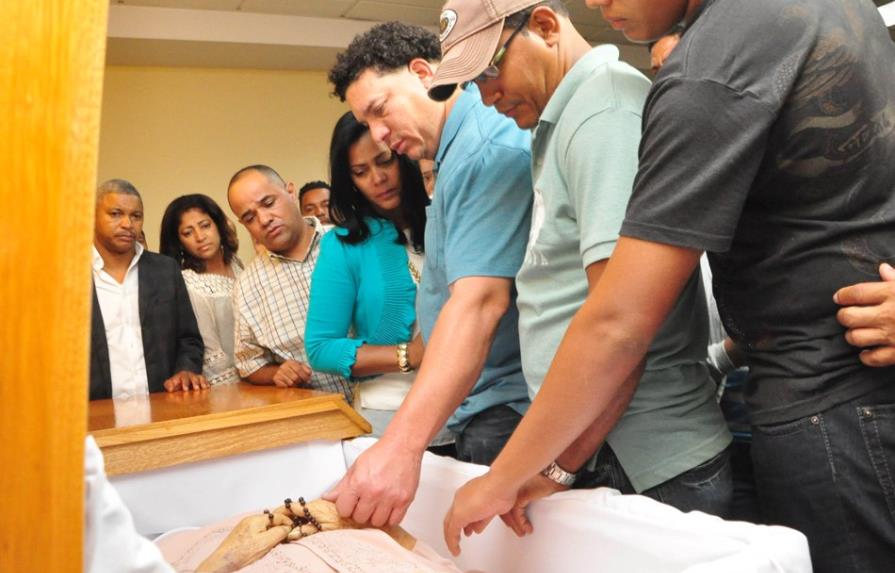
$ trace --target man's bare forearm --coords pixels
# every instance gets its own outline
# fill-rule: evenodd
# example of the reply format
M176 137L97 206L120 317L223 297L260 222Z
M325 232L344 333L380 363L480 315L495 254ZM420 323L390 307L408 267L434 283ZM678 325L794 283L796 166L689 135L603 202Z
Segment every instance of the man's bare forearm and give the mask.
M589 460L603 443L608 435L625 412L635 392L643 371L643 364L638 368L617 391L612 401L607 408L591 425L586 431L582 434L561 454L557 457L556 461L563 469L575 473Z
M476 276L475 281L501 281L501 288L507 290L494 297L493 292L482 292L479 288L466 289L467 285L457 285L441 311L427 346L421 367L411 390L383 435L383 440L399 440L412 450L421 451L425 449L450 416L468 395L481 373L500 320L507 310L511 282L507 279L481 279Z
M691 250L621 237L599 283L576 314L565 334L538 395L513 435L491 467L491 473L507 487L519 487L562 453L608 411L612 410L617 398L639 369L652 340L698 263L699 252Z
M611 398L611 402L606 411L599 415L587 429L562 453L557 457L556 461L562 468L572 472L577 472L597 450L605 440L608 434L622 416L634 394L642 372L642 365L630 375ZM599 283L608 261L604 259L590 264L585 269L588 281L588 296L591 296Z

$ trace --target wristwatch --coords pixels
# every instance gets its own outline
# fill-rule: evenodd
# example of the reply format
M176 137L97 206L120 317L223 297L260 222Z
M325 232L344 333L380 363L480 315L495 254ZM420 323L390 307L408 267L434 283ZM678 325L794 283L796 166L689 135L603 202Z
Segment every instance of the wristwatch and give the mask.
M541 474L557 484L567 487L571 487L576 478L576 474L567 471L562 468L554 461L545 468L541 473Z

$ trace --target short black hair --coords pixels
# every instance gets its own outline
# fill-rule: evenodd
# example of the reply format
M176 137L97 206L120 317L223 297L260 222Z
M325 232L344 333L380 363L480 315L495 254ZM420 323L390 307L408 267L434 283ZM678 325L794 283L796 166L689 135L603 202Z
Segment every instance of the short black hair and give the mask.
M356 187L353 181L348 150L369 130L368 126L358 122L351 112L346 112L338 121L333 132L330 149L330 173L332 184L330 203L331 220L334 224L347 230L347 234L337 236L345 244L357 244L366 240L371 233L365 217L380 217L372 205ZM424 232L426 224L426 208L430 203L418 164L404 155L395 154L401 177L401 214L410 230L410 241L417 251L424 251ZM404 233L397 231L397 243L402 244L408 243Z
M323 188L331 191L330 185L323 181L317 180L305 183L299 190L299 203L302 197L308 192L314 190Z
M205 262L189 253L183 246L180 239L179 227L183 213L192 209L197 209L207 214L216 226L221 241L224 263L229 266L238 248L237 239L233 231L227 223L227 219L223 211L214 200L204 194L191 194L178 197L169 204L163 216L160 231L160 253L175 259L180 265L182 269L190 269L202 274L206 269Z
M96 204L99 205L99 201L106 195L112 193L129 195L137 197L142 204L142 197L134 185L129 181L122 179L110 179L98 185L96 193Z
M244 167L237 171L231 178L228 184L228 190L241 178L248 173L254 171L260 173L266 177L270 182L278 184L283 187L287 186L285 180L280 176L278 172L271 167L263 164L256 164Z
M337 55L337 62L330 71L328 77L334 88L333 94L338 96L344 103L348 87L366 70L373 69L379 72L393 71L408 65L414 59L421 58L431 62L441 61L441 48L438 37L432 32L422 27L393 21L379 24L353 39L346 50Z

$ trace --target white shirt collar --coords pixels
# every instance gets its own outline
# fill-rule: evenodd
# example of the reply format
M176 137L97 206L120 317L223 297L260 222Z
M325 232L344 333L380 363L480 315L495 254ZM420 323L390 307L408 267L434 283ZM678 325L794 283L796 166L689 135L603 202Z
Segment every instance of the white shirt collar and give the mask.
M104 260L94 244L92 246L93 257L92 262L93 269L98 272L104 269L105 264ZM143 247L138 241L135 245L136 254L132 259L128 267L127 272L129 272L138 262L145 249Z

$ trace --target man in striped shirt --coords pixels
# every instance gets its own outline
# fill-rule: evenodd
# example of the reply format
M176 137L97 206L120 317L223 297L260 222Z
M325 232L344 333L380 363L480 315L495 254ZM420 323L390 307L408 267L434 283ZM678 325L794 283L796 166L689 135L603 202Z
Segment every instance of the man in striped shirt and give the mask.
M252 384L285 386L305 386L325 391L341 393L350 401L349 382L342 377L310 370L304 344L304 334L312 274L318 257L320 238L323 233L319 221L314 217L303 218L299 211L294 183L285 181L275 170L265 165L252 165L239 170L231 179L228 188L228 200L234 213L256 241L264 246L267 252L258 255L239 277L234 292L235 336L235 365L241 377Z

